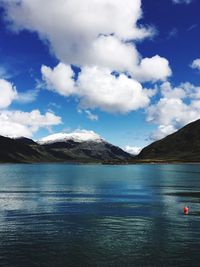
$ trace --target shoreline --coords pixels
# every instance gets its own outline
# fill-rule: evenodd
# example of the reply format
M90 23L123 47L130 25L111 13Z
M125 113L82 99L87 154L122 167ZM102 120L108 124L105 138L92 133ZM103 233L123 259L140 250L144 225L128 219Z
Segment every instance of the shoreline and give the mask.
M29 162L23 161L25 162L0 162L0 165L9 164L31 164L29 165L35 164L39 164L37 165L44 164L60 164L79 165L108 165L112 166L135 165L200 165L200 161L158 161L153 160L151 161L144 161L140 160L142 161L124 162L93 162L75 161L48 161L34 162Z

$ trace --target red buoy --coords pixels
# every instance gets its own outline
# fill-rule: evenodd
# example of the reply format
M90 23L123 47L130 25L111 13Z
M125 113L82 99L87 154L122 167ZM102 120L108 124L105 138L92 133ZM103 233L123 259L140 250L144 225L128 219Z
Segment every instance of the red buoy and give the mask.
M189 209L186 205L184 208L184 213L186 216L189 212Z

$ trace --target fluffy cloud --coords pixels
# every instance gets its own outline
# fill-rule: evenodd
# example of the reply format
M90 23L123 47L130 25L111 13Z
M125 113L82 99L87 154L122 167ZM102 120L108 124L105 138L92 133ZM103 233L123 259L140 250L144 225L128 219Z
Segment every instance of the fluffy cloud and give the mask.
M14 86L9 82L3 79L0 79L0 96L1 94L0 101L0 109L5 108L6 108L15 100L17 96L17 92Z
M189 83L184 83L177 87L173 88L169 82L164 82L161 87L161 93L162 97L155 105L151 105L147 110L147 121L153 122L159 125L158 130L153 135L153 139L159 139L175 131L186 124L200 118L200 87L197 87Z
M47 114L42 115L39 110L34 110L30 112L14 111L9 111L5 109L10 106L13 101L17 101L21 103L28 103L34 101L37 95L37 91L28 91L24 93L18 93L14 85L8 81L4 79L0 79L0 96L1 94L0 101L0 135L6 136L15 137L23 136L30 137L37 131L41 128L48 128L54 125L61 124L61 118L57 116L50 112L45 113Z
M152 93L150 90L144 90L139 82L128 77L124 74L117 76L112 75L111 71L108 69L96 67L83 67L75 84L73 78L72 69L64 64L59 64L56 68L52 69L48 67L43 66L41 70L44 79L46 83L47 88L55 91L62 95L70 96L70 94L78 96L79 100L79 107L83 109L91 109L98 108L105 111L113 113L116 112L121 113L125 113L145 107L149 104Z
M147 92L143 90L141 85L136 81L127 77L126 75L122 74L117 77L114 76L109 69L103 69L96 67L91 68L85 67L79 76L78 83L78 91L80 98L80 107L85 108L99 108L105 111L109 112L113 112L126 113L130 111L145 107L149 104L149 98Z
M194 0L172 0L173 3L178 4L189 4Z
M170 68L168 60L164 58L157 55L151 58L145 58L141 60L140 64L136 67L134 72L133 74L136 79L142 82L152 81L153 82L160 80L166 80L167 77L171 76L172 72Z
M126 146L124 150L129 153L133 155L137 155L141 152L142 148L140 147L136 147Z
M14 111L10 111L6 110L11 104L14 100L22 103L27 103L32 101L36 98L35 92L29 91L25 93L18 93L14 85L4 79L0 79L0 95L1 93L0 102L0 135L13 137L22 136L30 137L40 128L46 128L51 126L56 125L61 123L61 118L56 116L52 113L48 112L44 115L41 114L39 110L34 110L30 112Z
M45 80L47 88L50 90L55 91L61 95L66 96L68 96L75 93L75 83L73 78L74 76L74 74L70 66L66 65L62 63L59 63L54 69L50 69L52 68L46 66L42 66L41 70L44 81Z
M30 112L14 111L5 111L5 110L0 112L0 135L14 137L18 137L22 136L31 137L40 128L48 128L54 125L57 125L61 123L61 118L57 116L56 117L53 113L47 112L46 114L42 115L39 110L34 110Z
M99 1L93 0L87 0L83 1L77 0L60 0L56 1L52 0L0 0L6 12L7 18L14 30L19 31L25 29L31 31L37 32L40 38L50 45L51 50L59 60L67 65L73 64L80 67L87 66L96 66L109 69L120 72L129 72L136 80L137 78L143 82L147 81L164 80L171 75L171 71L168 61L164 58L158 56L142 59L135 46L134 41L155 35L154 29L150 27L146 28L138 24L138 20L142 17L141 0L103 0Z
M5 11L5 16L10 27L16 32L26 30L37 33L40 39L49 45L50 50L60 62L55 68L44 66L41 67L42 76L48 90L56 92L65 97L74 96L79 100L79 109L84 109L89 119L95 120L99 119L89 111L98 108L104 111L113 113L117 112L122 114L149 106L151 97L156 91L143 89L141 83L148 82L165 81L172 73L168 60L158 55L152 57L144 58L138 52L136 46L136 41L141 40L147 37L151 37L155 34L155 30L151 27L145 27L138 22L142 17L141 0L103 0L99 1L95 0L56 0L0 0L1 5ZM81 70L76 81L71 65L79 66ZM118 76L112 75L113 71L118 72Z
M88 0L83 1L77 0L60 0L56 1L52 0L0 0L6 10L7 18L12 23L15 30L21 30L25 29L37 32L42 40L48 41L57 58L66 63L80 66L87 65L99 65L105 67L111 67L116 70L120 70L129 65L134 56L134 51L126 41L142 39L153 34L152 28L147 28L137 25L137 21L141 18L142 14L141 9L141 0L115 0L100 0L102 1Z
M4 79L0 79L0 96L1 94L0 101L0 109L4 109L10 106L13 101L14 101L21 103L25 103L24 104L32 102L36 99L38 92L37 90L31 90L21 93L20 93L17 91L15 86L10 82Z
M106 67L111 69L123 72L128 71L129 73L133 73L134 71L134 67L135 65L136 67L139 62L139 55L134 45L120 41L121 40L116 37L112 36L100 36L92 45L92 49L89 51L90 55L87 59L87 65L91 65L90 66L94 65L102 67Z
M195 69L200 70L200 59L196 59L192 62L191 67L191 68Z

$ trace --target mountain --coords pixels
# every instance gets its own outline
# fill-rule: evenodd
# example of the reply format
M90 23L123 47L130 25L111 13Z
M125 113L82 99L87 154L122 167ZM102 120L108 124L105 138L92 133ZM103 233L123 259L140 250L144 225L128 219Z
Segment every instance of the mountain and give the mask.
M92 131L79 130L79 131L70 134L62 133L57 134L48 136L38 141L39 144L41 145L53 155L58 158L62 160L69 159L67 160L82 162L103 162L107 163L116 162L126 162L133 158L130 154L115 146L107 142L103 139L97 134Z
M119 148L107 142L94 132L90 131L81 131L70 134L61 133L57 134L48 136L36 142L30 139L24 137L16 138L11 138L0 136L0 162L25 162L29 163L40 162L81 162L86 163L90 162L99 163L124 163L129 161L132 157L131 155Z
M144 148L137 157L137 159L142 160L170 161L193 162L200 162L200 119L187 125L176 132L168 136L161 140L155 142Z
M39 145L32 140L30 139L24 138L20 138L14 139L6 137L0 136L0 162L37 162L44 161L47 157L49 161L53 157L46 151Z

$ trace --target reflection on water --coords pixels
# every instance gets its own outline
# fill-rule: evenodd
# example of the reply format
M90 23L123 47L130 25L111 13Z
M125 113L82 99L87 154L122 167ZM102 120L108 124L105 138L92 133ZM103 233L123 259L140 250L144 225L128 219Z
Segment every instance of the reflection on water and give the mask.
M199 266L200 232L200 203L199 198L187 193L200 191L200 165L148 165L116 166L51 164L31 165L0 165L0 266L7 267L19 267L46 266L50 267L69 266L121 266ZM191 208L188 216L183 216L183 207L187 204Z

